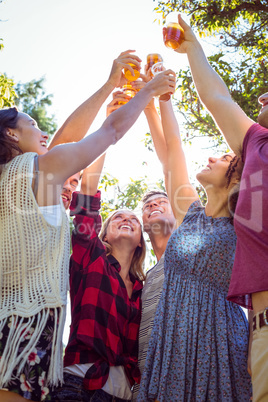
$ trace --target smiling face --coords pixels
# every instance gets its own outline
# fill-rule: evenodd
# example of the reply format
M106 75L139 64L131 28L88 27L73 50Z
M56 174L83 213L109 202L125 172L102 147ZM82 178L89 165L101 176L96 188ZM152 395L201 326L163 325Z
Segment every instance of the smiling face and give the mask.
M41 155L47 153L47 142L48 136L38 128L37 123L28 115L24 113L18 112L18 120L16 128L9 130L9 134L12 139L16 142L23 153L28 152L35 152Z
M170 203L167 197L156 194L149 198L145 201L142 209L143 213L142 217L143 219L143 223L144 231L148 233L149 235L153 233L156 234L165 235L172 232L174 230L175 222L175 218L172 211Z
M72 199L72 195L74 191L76 191L79 181L80 177L80 173L76 173L70 177L65 181L61 195L64 206L66 210L69 208Z
M141 225L136 215L129 211L125 210L119 210L114 213L109 219L105 237L103 239L111 245L112 245L116 242L123 240L127 240L131 242L134 248L140 245L141 237Z
M196 176L198 180L205 188L209 185L219 189L228 187L228 179L226 175L228 169L231 162L236 155L233 153L227 153L218 158L214 157L210 157L208 161L209 162L206 167L201 170Z
M100 240L104 243L106 251L106 255L113 255L116 249L117 254L126 250L130 251L133 255L131 261L130 272L136 277L144 281L145 278L143 270L143 264L146 252L146 245L143 236L140 222L134 213L128 210L117 210L110 215L103 223L99 236Z
M266 92L266 93L260 96L258 100L262 107L258 116L258 123L264 127L268 128L268 92Z

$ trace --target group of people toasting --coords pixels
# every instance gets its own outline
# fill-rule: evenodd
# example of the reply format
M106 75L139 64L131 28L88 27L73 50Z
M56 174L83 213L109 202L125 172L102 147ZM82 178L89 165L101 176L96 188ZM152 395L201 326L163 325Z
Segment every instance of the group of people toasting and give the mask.
M175 32L176 24L163 30L165 42L170 29L169 45L177 52L187 54L194 82L201 101L211 114L232 150L218 157L210 157L206 166L196 175L207 194L207 204L203 206L194 187L190 182L178 124L174 113L170 96L175 93L176 73L162 67L152 75L152 65L146 65L144 74L140 73L141 59L130 50L123 52L114 60L109 78L101 88L73 112L47 146L47 135L39 129L34 120L14 107L0 110L0 259L0 400L4 402L37 401L214 401L268 401L267 373L268 349L268 285L265 267L268 255L268 106L268 92L258 98L262 106L257 124L249 118L232 99L224 82L209 64L200 44L189 25L178 15L179 35ZM163 167L166 191L153 190L144 195L142 202L142 224L132 210L116 210L102 223L100 214L101 196L98 185L108 147L119 141L135 122L143 110L147 119L157 155ZM100 108L113 91L113 98L107 106L107 118L98 131L86 136ZM146 250L143 231L147 232L158 263L145 274L144 261ZM68 289L71 301L71 323L68 343L63 354L62 340ZM73 216L72 254L69 260L69 225L66 210ZM81 191L75 191L81 177ZM248 320L241 306L249 310ZM155 106L155 98L159 99L159 111Z

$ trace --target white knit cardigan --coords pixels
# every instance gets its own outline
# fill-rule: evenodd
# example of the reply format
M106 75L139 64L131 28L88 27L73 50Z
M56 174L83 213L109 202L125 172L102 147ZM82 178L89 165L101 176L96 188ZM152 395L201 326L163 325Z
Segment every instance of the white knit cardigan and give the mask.
M0 177L0 336L4 326L8 321L10 328L9 333L0 362L0 388L10 381L12 372L17 366L19 375L29 355L34 349L45 326L52 308L55 319L55 325L52 343L52 352L50 365L47 378L48 384L55 385L62 381L62 337L65 319L67 298L69 251L69 228L68 219L64 210L62 210L61 224L57 226L50 225L44 218L39 208L32 190L32 183L33 173L32 169L35 153L26 153L16 157L4 167ZM35 319L36 327L29 340L28 346L21 352L19 352L19 345L25 335L30 329ZM27 323L23 322L24 317L28 318Z

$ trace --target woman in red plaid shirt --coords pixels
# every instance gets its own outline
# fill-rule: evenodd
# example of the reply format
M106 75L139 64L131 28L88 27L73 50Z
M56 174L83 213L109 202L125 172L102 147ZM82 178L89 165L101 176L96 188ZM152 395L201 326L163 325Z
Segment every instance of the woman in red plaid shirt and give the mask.
M64 385L56 390L52 397L53 401L126 401L131 400L131 388L135 382L140 382L140 373L137 365L138 349L138 335L141 316L141 301L142 281L144 280L143 265L146 249L140 222L133 212L128 210L116 210L106 219L101 230L100 201L100 193L97 189L99 178L103 165L105 155L84 171L80 193L74 193L70 209L74 219L75 228L72 235L73 252L70 264L70 285L71 313L72 317L69 340L66 348L64 360Z

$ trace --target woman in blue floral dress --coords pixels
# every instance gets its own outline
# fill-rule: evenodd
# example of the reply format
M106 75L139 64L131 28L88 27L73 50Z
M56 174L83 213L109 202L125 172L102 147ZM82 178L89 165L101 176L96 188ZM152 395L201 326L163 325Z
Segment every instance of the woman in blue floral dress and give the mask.
M242 162L232 153L228 153L218 158L209 158L208 165L196 176L206 191L208 201L205 207L201 205L198 195L189 181L185 159L181 144L178 125L170 102L160 102L162 127L159 131L151 130L156 148L161 146L162 154L161 161L163 165L166 181L166 185L173 211L178 223L178 228L170 237L165 254L165 280L161 298L158 307L150 340L145 369L143 373L138 400L143 402L148 401L170 402L177 401L201 401L220 402L249 401L251 396L251 383L247 368L248 326L246 316L240 307L226 300L233 263L236 244L236 237L232 221L232 216L235 206L238 185L242 171Z

